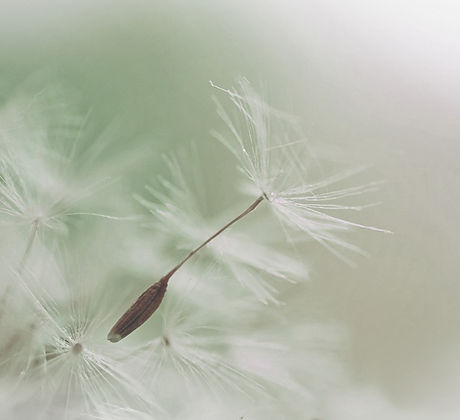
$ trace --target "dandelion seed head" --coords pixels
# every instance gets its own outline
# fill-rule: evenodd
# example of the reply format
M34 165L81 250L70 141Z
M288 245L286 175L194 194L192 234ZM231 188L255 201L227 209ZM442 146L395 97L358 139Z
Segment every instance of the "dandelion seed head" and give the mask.
M173 298L169 297L162 309L162 326L158 336L142 347L140 354L145 363L143 371L155 393L163 392L161 384L165 382L174 383L177 389L183 389L184 395L194 395L197 390L205 390L214 398L218 398L224 391L241 393L246 396L263 392L263 387L257 382L257 378L253 377L233 361L228 350L232 345L230 337L226 334L219 333L219 321L220 317L216 317L214 322L193 310L181 297Z
M67 224L70 217L78 215L88 215L116 219L117 217L98 212L88 211L100 195L95 194L107 187L117 179L113 174L119 175L121 170L134 162L131 152L120 156L104 153L114 141L113 127L107 127L105 131L95 134L90 130L88 122L89 115L82 112L76 98L67 89L50 86L34 96L30 91L20 92L11 98L0 110L0 116L3 128L0 132L0 145L2 149L0 156L0 224L21 226L28 225L37 225L41 234L48 230L67 234Z
M131 375L129 364L131 348L121 346L114 349L101 333L107 326L110 305L101 293L104 286L88 279L76 279L74 274L70 279L65 271L61 272L61 290L68 292L54 295L40 285L39 279L29 278L31 274L27 271L17 274L25 299L25 308L29 308L29 318L35 320L33 329L20 331L15 324L16 334L20 333L11 352L24 347L28 350L25 357L19 358L14 354L16 370L21 372L19 382L36 384L41 391L32 397L38 406L44 405L41 415L45 418L62 405L66 418L75 418L88 413L98 413L100 408L110 404L122 408L130 408L151 413L157 410L154 397Z

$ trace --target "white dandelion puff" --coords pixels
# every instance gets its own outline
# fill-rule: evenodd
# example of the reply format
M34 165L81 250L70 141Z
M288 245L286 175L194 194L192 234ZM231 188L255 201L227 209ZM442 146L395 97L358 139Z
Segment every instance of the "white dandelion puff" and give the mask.
M217 311L210 317L210 312L204 313L187 304L182 296L172 295L163 306L161 317L162 321L158 337L141 346L137 352L140 357L145 360L144 372L155 392L161 392L161 384L168 381L175 383L177 387L185 387L183 391L192 396L197 390L210 392L216 399L224 392L235 392L247 395L257 395L265 392L263 383L258 376L245 367L232 357L233 344L238 342L237 335L227 331L225 316Z
M340 234L353 228L360 228L384 232L389 231L350 221L338 216L334 216L333 212L358 211L366 206L343 204L342 200L376 190L378 182L349 188L337 189L333 187L359 171L349 171L317 181L312 181L313 159L306 140L302 138L293 118L272 108L259 97L246 79L240 79L239 89L229 90L221 88L210 82L213 87L226 93L238 113L234 119L217 100L218 113L230 131L230 139L214 131L214 136L232 152L240 163L240 168L251 184L247 189L265 197L283 224L304 232L343 259L347 260L340 250L345 249L361 253L360 248L344 240Z
M130 349L122 346L117 348L112 347L101 333L105 329L110 306L108 302L104 303L101 284L91 288L90 282L84 279L62 277L62 288L69 292L65 298L58 298L40 286L40 279L33 278L34 274L27 271L19 277L27 306L28 318L34 319L34 331L23 331L21 339L29 339L27 346L27 359L23 361L17 385L30 385L37 390L31 398L39 408L36 418L47 418L51 415L57 415L66 419L80 418L85 415L95 415L109 405L127 409L135 409L152 414L158 410L154 396L131 374L129 360ZM19 356L13 354L17 365ZM17 347L25 345L18 342Z
M335 384L341 380L337 353L342 344L340 332L326 325L315 324L299 327L296 323L274 316L267 306L259 306L259 310L243 311L239 301L229 301L216 293L214 304L208 305L206 312L190 303L190 296L194 291L175 284L174 289L161 309L161 324L157 331L158 336L136 350L136 356L145 362L142 375L150 381L153 393L171 404L167 411L173 414L179 410L180 415L174 418L196 418L190 409L199 398L206 395L207 407L216 406L222 414L228 410L223 418L235 418L237 412L254 419L277 418L273 413L298 416L307 410L313 412L320 409L316 402L318 398L331 384ZM179 403L162 384L166 383L182 396Z
M42 238L48 233L68 233L69 218L80 216L93 216L111 220L130 220L134 218L115 215L93 210L95 203L102 209L106 206L101 192L119 180L121 170L133 163L134 156L131 152L118 157L106 152L113 143L115 127L109 126L94 136L90 131L88 125L89 114L84 115L71 103L74 99L71 95L63 96L65 92L49 87L40 92L37 96L20 94L8 101L0 111L1 128L0 135L0 225L16 227L27 238L23 260L20 265L24 264L38 237Z

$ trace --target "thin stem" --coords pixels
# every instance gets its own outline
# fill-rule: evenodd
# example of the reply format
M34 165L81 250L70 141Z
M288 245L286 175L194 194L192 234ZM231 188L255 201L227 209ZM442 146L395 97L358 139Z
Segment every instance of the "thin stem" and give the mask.
M248 208L239 215L233 219L215 233L200 245L189 253L186 257L171 270L168 274L170 276L176 272L180 267L194 255L200 251L204 247L228 228L254 210L264 199L264 195L259 196Z
M266 198L265 193L259 197L243 212L229 222L195 249L191 251L188 255L163 277L147 289L139 296L135 302L119 319L111 329L107 337L110 342L117 342L124 338L147 321L160 305L164 297L169 280L174 273L194 255L200 251L204 247L228 228L251 212Z
M31 234L29 236L25 250L18 265L17 270L17 274L21 275L25 268L28 259L32 249L38 230L39 220L34 220ZM3 312L5 305L5 303L11 290L12 286L10 283L6 287L0 300L0 319L4 318L3 317Z
M24 269L31 252L33 245L37 235L39 223L39 221L34 219L32 231L28 239L27 243L26 248L19 264L18 268L18 272L21 273Z

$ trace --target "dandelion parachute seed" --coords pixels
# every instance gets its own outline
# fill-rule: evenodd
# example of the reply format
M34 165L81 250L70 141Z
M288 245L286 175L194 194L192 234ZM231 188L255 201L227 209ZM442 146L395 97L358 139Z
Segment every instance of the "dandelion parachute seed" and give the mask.
M144 291L135 302L120 318L109 332L107 339L112 342L117 342L124 338L147 321L160 305L164 297L169 280L172 276L181 266L210 242L232 225L254 210L265 199L264 194L255 200L248 208L239 215L224 226L199 246L193 250L178 264L168 273L157 282Z
M196 168L202 168L203 164L199 156L197 146L192 146L164 157L169 177L158 176L153 186L146 186L147 197L135 195L136 199L151 215L144 225L154 230L154 239L156 244L161 242L160 233L167 242L173 243L183 252L194 247L204 237L209 236L217 230L229 216L225 207L224 214L210 214L207 194L203 184L203 178L207 176L202 170L196 171ZM206 247L202 262L207 261L228 280L236 283L256 297L258 301L266 304L270 303L279 304L278 287L274 285L275 280L280 287L287 282L296 283L307 279L309 272L306 263L291 253L282 252L278 245L279 237L272 229L264 231L264 235L260 235L259 229L270 215L264 214L242 229L227 230Z
M326 213L331 210L358 210L362 207L335 204L335 200L364 193L375 188L375 184L335 191L321 191L325 188L340 181L346 176L337 176L314 183L309 183L305 180L303 167L305 163L300 160L305 151L304 147L299 155L294 147L305 145L303 140L297 141L292 138L292 118L271 108L257 96L245 79L240 82L242 94L221 88L210 82L213 87L226 93L243 117L247 129L246 133L239 133L231 119L223 108L219 105L219 114L228 126L234 138L232 143L216 133L217 138L240 160L242 170L256 188L259 196L249 208L226 225L193 251L167 274L147 289L116 323L108 335L108 340L118 342L143 324L161 304L170 278L185 262L226 229L252 211L265 199L270 203L280 221L308 234L335 254L347 261L335 247L340 247L360 253L359 248L344 241L337 234L354 227L380 231L384 230L366 226L339 218ZM272 133L275 128L279 130Z

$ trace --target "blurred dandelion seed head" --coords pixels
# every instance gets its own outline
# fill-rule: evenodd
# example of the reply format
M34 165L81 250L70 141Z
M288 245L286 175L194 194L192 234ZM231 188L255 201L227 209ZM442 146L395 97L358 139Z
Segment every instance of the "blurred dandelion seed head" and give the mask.
M283 299L292 286L309 278L308 256L300 249L306 233L333 251L343 248L354 251L359 250L339 236L353 227L366 227L332 215L333 211L360 210L364 206L339 204L342 199L358 197L378 185L330 189L352 175L352 171L311 182L313 171L319 167L294 118L264 103L245 79L240 80L238 89L225 91L237 115L218 103L218 112L228 127L231 136L215 135L236 156L247 181L239 191L229 191L229 206L215 201L204 180L210 170L202 160L203 144L196 144L165 155L162 165L146 168L140 164L154 149L151 143L140 144L139 150L114 134L120 125L115 123L102 132L90 129L90 113L82 113L71 90L52 88L35 95L25 92L11 97L0 110L2 125L0 132L0 217L2 257L0 299L0 395L14 395L5 399L5 412L37 413L37 418L92 419L201 419L198 407L207 406L209 415L221 418L274 419L316 414L329 387L342 381L341 356L344 339L341 331L298 316ZM248 205L243 191L262 205L217 237L175 274L162 305L143 329L114 345L106 340L106 332L133 296L167 271ZM160 172L143 192L135 189L140 171L145 180ZM3 389L4 382L11 384L10 390Z

